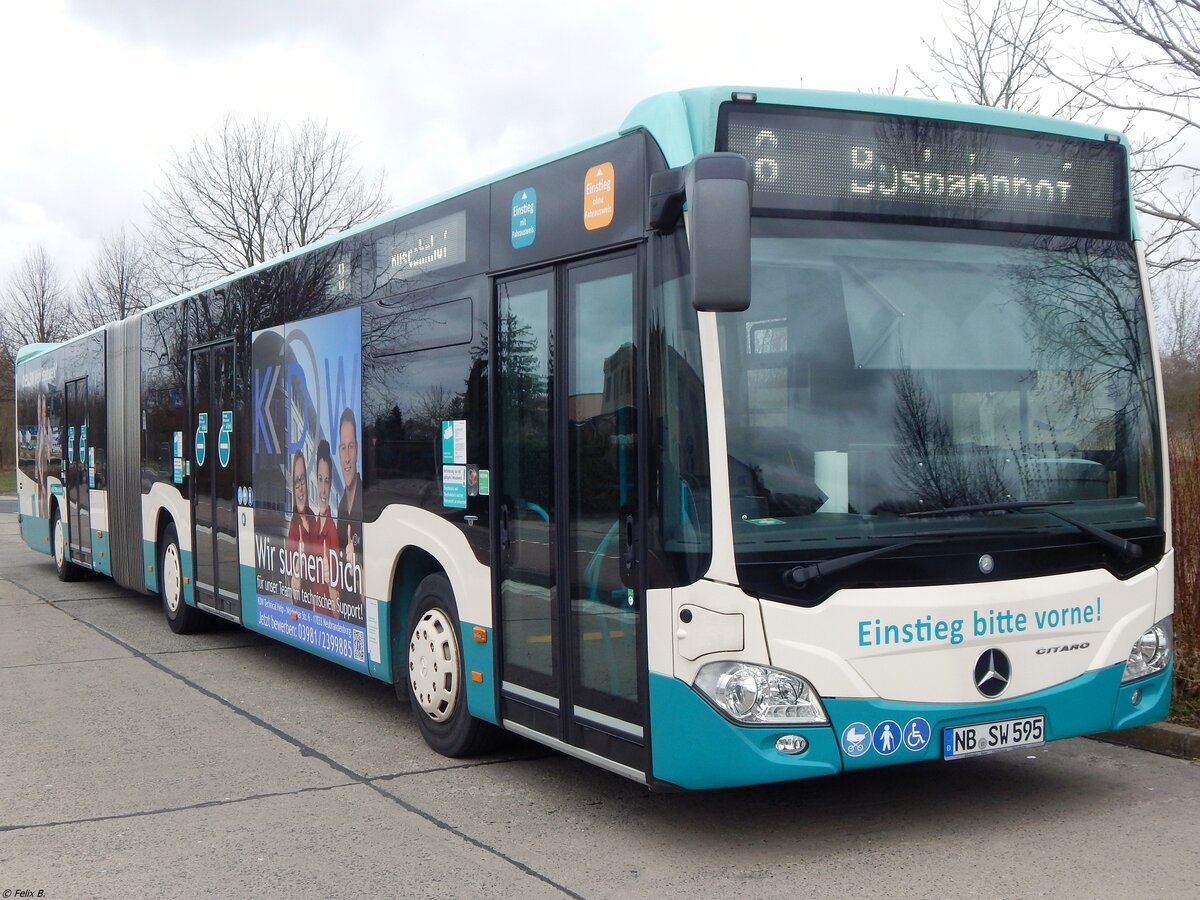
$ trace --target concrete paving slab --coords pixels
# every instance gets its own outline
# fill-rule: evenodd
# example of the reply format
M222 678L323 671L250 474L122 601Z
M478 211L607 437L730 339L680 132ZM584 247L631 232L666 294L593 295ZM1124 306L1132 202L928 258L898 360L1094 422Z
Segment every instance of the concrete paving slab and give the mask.
M56 602L59 606L78 619L96 626L111 634L120 634L124 640L146 654L189 652L219 648L275 645L275 641L245 629L234 623L214 618L209 619L211 627L196 634L178 635L171 631L162 612L160 598L124 592L115 597L90 597L71 602Z
M932 763L759 788L687 794L650 794L614 776L594 775L585 764L566 759L511 764L499 783L485 770L458 771L452 781L407 777L379 783L508 854L524 850L529 865L589 897L705 895L736 897L796 896L798 885L819 885L820 896L858 896L869 886L879 896L958 896L970 885L985 885L990 896L1111 896L1124 890L1137 891L1141 875L1128 859L1129 822L1159 823L1190 814L1200 800L1200 767L1170 759L1140 760L1135 772L1120 748L1075 739L1024 753L1010 753L950 764ZM1155 871L1156 890L1194 892L1200 873L1188 866ZM1156 827L1154 839L1162 858L1182 859L1193 853L1189 834ZM1054 871L1031 871L1020 860L1045 856L1053 845ZM606 836L605 853L597 854L589 836L598 830ZM886 883L872 881L872 872L889 872Z
M476 846L360 784L321 791L297 791L250 800L133 817L0 832L0 869L4 885L46 890L45 897L150 897L163 898L213 896L315 898L362 896L428 898L563 897L565 893L484 847Z
M174 656L161 660L189 677L217 689L236 703L316 749L337 757L365 777L372 778L412 770L443 769L451 762L432 751L423 741L407 706L398 701L391 686L289 647L270 641L261 647L232 649ZM499 755L487 759L542 755L545 751L514 739Z
M45 600L19 584L4 578L0 578L0 607L33 604L44 604Z
M53 663L116 658L130 656L129 652L73 618L63 611L45 603L9 605L0 607L0 671L9 668ZM5 586L0 583L0 593Z
M0 669L0 721L5 723L5 759L0 771L0 797L7 798L0 811L0 826L72 820L116 813L123 814L230 797L344 783L350 780L323 761L207 696L136 657L95 662Z

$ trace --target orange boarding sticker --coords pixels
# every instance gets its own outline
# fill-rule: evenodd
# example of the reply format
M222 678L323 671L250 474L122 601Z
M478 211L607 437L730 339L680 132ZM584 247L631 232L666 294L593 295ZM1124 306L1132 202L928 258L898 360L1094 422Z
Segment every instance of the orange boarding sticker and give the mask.
M586 230L594 230L606 227L613 221L615 204L615 172L612 162L605 162L588 170L584 185L584 196L583 219Z

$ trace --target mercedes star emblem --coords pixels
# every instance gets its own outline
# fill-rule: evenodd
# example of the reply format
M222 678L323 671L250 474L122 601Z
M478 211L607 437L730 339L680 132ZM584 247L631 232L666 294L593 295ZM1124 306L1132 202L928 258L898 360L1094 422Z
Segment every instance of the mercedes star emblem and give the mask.
M985 697L994 698L1002 694L1008 686L1011 676L1011 664L1006 654L997 649L990 649L983 652L976 662L974 669L974 679L977 690Z

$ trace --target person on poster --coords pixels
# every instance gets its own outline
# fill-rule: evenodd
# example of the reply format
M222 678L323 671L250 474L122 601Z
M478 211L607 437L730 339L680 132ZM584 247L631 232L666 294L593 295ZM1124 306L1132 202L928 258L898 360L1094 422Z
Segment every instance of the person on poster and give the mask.
M292 516L287 535L287 548L288 558L292 560L305 560L304 554L312 552L313 543L313 515L308 506L308 486L306 465L301 451L297 450L293 456L292 471L293 503ZM308 569L304 563L293 563L294 572L290 580L293 604L307 608L312 608L311 599L305 602L304 593L312 589L306 580L299 573Z
M48 476L50 471L51 445L52 438L47 407L47 398L44 391L39 391L37 403L37 413L38 419L35 452L35 491L38 517L49 518L49 493Z
M351 573L362 564L362 483L357 468L358 452L357 425L354 412L348 406L340 416L338 452L344 489L338 504L337 516L339 541L344 553L343 561L346 572ZM356 603L358 599L357 586L354 579L347 578L342 593L342 601L346 603Z
M321 562L317 570L320 574L317 582L312 584L313 602L314 611L338 618L340 590L334 583L334 568L341 556L341 545L329 502L331 490L333 466L329 442L323 439L318 443L316 464L318 507L314 520L313 539L315 543L311 552L318 554Z

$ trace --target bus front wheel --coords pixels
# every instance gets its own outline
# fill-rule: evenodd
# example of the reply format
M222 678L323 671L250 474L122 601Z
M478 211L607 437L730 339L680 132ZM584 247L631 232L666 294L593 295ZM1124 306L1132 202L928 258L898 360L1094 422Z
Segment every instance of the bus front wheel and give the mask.
M445 757L462 757L485 752L494 746L498 733L495 727L471 716L467 708L464 664L458 615L450 583L444 575L432 574L420 581L414 596L408 625L407 670L396 685L398 695L404 690L423 738L430 747Z

